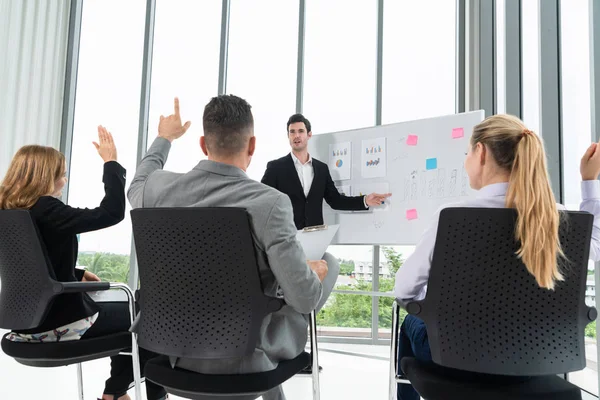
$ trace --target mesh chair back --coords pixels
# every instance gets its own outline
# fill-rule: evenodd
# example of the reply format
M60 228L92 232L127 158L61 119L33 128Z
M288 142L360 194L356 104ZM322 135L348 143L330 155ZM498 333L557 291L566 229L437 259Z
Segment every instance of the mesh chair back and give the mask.
M281 306L281 302L263 295L248 216L243 208L155 208L151 209L136 209L131 212L136 251L140 274L140 318L138 330L140 346L164 355L189 358L218 359L241 357L254 351L260 328L265 315Z
M0 328L12 330L22 330L35 328L42 323L48 308L54 296L53 285L54 281L50 277L45 253L34 222L29 212L25 210L0 210Z
M555 290L542 289L517 256L518 244L515 240L516 211L511 209L448 208L441 212L426 299L420 305L422 310L418 315L426 322L433 361L443 366L481 373L509 375L545 375L569 372L585 368L584 331L586 324L595 318L595 309L588 308L585 303L587 268L593 218L590 214L577 212L561 212L560 241L568 261L558 262L565 280L557 283ZM414 303L408 307L410 312L420 306Z

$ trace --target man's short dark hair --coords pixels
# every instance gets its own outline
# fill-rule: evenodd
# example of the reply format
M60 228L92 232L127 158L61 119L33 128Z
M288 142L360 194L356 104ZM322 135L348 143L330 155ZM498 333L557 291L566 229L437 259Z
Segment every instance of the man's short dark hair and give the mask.
M253 134L254 122L250 104L243 99L233 95L221 95L213 97L205 107L203 117L203 126L206 143L208 150L212 153L223 156L229 156L237 154L243 150L247 144L249 139Z
M312 131L311 130L311 125L308 119L305 118L302 114L298 113L299 114L295 114L290 117L287 123L287 131L289 135L289 126L294 123L298 123L301 122L305 124L306 129L307 133Z

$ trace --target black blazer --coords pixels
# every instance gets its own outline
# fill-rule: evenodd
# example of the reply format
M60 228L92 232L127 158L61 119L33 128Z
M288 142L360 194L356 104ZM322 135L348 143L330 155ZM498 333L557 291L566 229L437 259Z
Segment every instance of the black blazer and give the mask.
M78 255L78 243L76 234L97 230L115 225L123 220L125 211L125 170L118 162L106 162L104 166L103 180L105 189L105 196L99 207L92 209L75 208L65 205L62 201L50 196L42 196L30 210L37 226L51 265L50 275L55 279L62 282L81 281L84 272L75 268ZM87 294L81 293L59 295L54 300L42 325L31 330L19 331L21 333L41 333L93 315L99 310L98 306Z
M326 164L313 158L312 163L314 171L314 179L307 197L306 197L292 158L291 153L279 159L269 162L261 182L278 190L288 195L292 203L294 214L294 221L297 229L323 224L323 198L333 209L342 210L366 210L363 196L349 197L340 194L336 188Z

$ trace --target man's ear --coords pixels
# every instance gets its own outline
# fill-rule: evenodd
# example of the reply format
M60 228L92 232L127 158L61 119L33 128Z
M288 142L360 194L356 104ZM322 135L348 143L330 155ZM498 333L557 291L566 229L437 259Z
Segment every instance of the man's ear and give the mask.
M256 143L256 136L251 136L249 140L248 149L248 155L252 157L255 151Z
M206 156L208 156L208 152L206 143L205 136L201 136L200 139L200 146L203 152Z
M308 138L310 139L312 136L312 131L309 131L307 134Z

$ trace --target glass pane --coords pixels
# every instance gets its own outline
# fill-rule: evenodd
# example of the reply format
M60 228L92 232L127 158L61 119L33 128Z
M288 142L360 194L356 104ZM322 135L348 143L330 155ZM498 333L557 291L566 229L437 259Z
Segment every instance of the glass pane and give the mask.
M152 64L152 73L148 143L149 147L157 135L157 128L160 115L170 115L173 111L173 99L176 95L180 99L182 119L193 123L184 136L176 141L171 149L165 169L178 172L186 172L192 169L200 160L205 158L199 146L199 139L203 132L202 125L203 109L210 99L218 94L218 73L220 49L221 1L217 0L161 0L157 1Z
M359 295L333 292L326 304L317 316L317 322L318 336L346 337L359 338L372 338L372 297L368 295ZM343 290L364 290L370 285L366 282L352 288L346 288Z
M590 33L589 24L581 22L589 20L589 2L561 2L561 71L563 147L563 169L565 205L573 209L578 209L581 198L580 180L580 159L590 145L592 138L591 128L590 57Z
M368 295L357 295L338 293L333 293L318 317L319 335L330 336L355 337L372 337L371 327L372 323L372 297ZM372 291L373 255L373 246L364 246L333 245L328 248L328 252L340 261L340 273L334 290L347 291Z
M506 57L505 53L506 49L506 25L505 0L496 0L496 70L496 83L497 95L496 99L497 109L497 113L501 114L506 112L506 82L505 69Z
M329 253L339 260L340 264L340 273L337 280L336 289L345 290L351 290L362 282L372 282L373 264L373 246L363 245L358 246L340 245L333 245L328 248Z
M456 2L445 0L393 1L385 1L384 10L383 94L383 124L451 114L455 113L456 98L455 94L456 76L455 72L456 54Z
M102 180L102 162L91 142L97 140L97 126L102 124L112 133L118 150L118 160L128 171L128 185L134 175L136 164L137 141L146 4L146 0L133 0L125 2L113 0L85 0L83 7L81 38L77 83L72 158L70 167L69 204L78 207L97 207L104 196ZM114 227L80 235L80 264L88 267L104 280L126 281L129 268L129 256L131 248L131 227L128 205L125 220Z
M376 63L377 0L354 2L349 6L348 0L323 0L307 2L306 13L304 108L304 115L311 121L314 134L371 126L375 124Z
M379 339L389 339L391 335L392 309L392 304L394 300L393 293L396 273L402 266L407 257L414 252L415 246L380 246L380 276L379 281L380 287L379 292L386 293L392 296L383 297L379 297L378 301L379 305L379 314L378 318L379 324ZM400 310L400 324L406 315L405 310Z
M250 177L257 180L262 179L268 161L281 157L290 151L286 128L287 119L295 113L297 56L298 21L299 1L262 0L258 1L232 0L231 7L227 86L227 92L243 97L251 104L255 123L255 133L257 142L256 151L248 171Z
M589 21L590 13L589 2L563 1L561 5L561 73L563 141L563 173L565 204L569 209L578 210L581 199L580 183L581 179L579 169L580 159L590 144L592 139L591 129L590 54L590 28ZM598 395L597 352L596 327L595 321L586 328L586 344L585 349L587 366L584 370L569 374L569 380L594 394ZM586 294L586 305L595 306L594 262L590 262Z
M522 74L523 96L523 120L530 129L541 135L540 128L540 75L539 42L540 38L539 33L539 0L529 0L527 1L522 1Z

